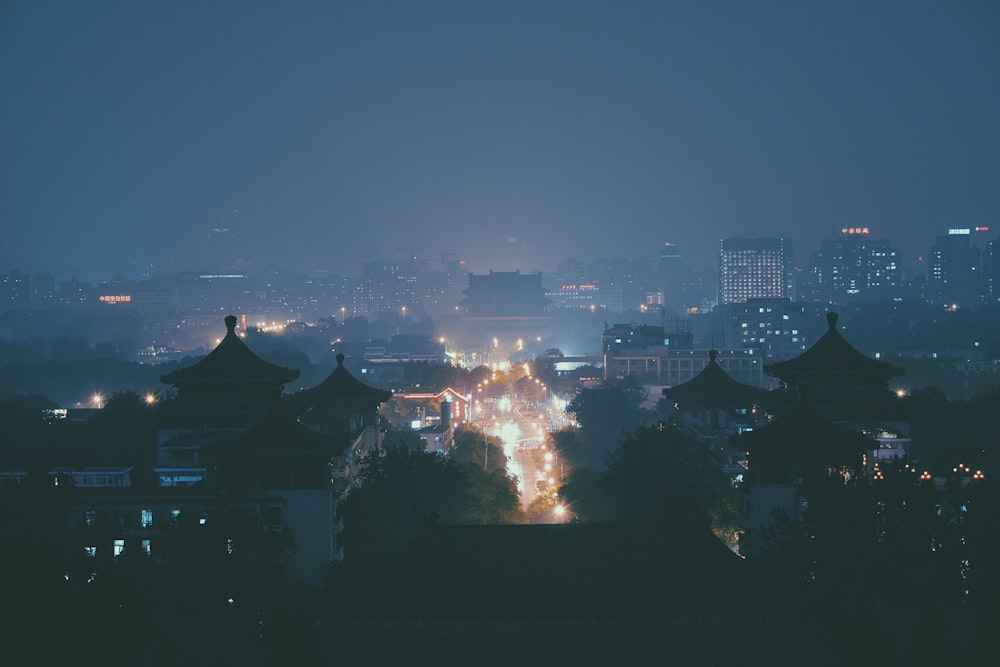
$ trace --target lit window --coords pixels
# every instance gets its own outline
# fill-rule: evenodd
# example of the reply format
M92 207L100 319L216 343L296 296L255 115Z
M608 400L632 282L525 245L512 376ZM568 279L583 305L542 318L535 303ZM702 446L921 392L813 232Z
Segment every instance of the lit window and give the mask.
M90 510L85 512L85 525L90 526L95 525L96 521L96 511Z
M85 546L84 548L85 554L89 557L96 557L97 553L97 546Z
M142 539L141 542L141 549L147 556L151 554L151 544L149 539Z
M206 525L207 521L207 516L203 514L199 517L198 524L199 522L199 525Z
M124 539L115 539L113 545L113 555L116 561L123 552L124 552L125 548L125 543Z
M141 509L141 527L146 528L151 527L153 523L153 514L152 510L148 509Z

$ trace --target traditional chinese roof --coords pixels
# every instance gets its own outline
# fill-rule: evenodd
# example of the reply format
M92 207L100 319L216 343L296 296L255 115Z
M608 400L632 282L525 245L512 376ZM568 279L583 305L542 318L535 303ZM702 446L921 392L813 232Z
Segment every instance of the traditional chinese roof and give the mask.
M216 451L228 454L293 454L302 452L329 451L340 448L332 441L310 430L293 419L281 406L277 406L247 430L216 445Z
M733 378L721 368L717 362L718 350L709 350L709 362L703 370L691 380L663 390L663 395L683 406L728 406L752 403L764 396L765 392L752 386L741 383Z
M811 384L810 380L842 380L852 383L868 383L877 382L886 383L889 379L902 375L905 369L867 357L851 345L836 329L838 315L834 312L827 313L828 331L812 346L800 355L788 360L765 365L764 369L767 374L780 379L791 385L801 382Z
M336 357L337 367L319 385L299 392L300 396L309 400L318 400L334 402L371 402L377 404L388 401L392 396L392 392L367 385L356 378L344 367L344 355L339 353Z
M763 427L739 435L734 438L734 445L739 449L749 452L752 467L755 458L759 459L786 458L797 461L816 461L828 465L837 465L855 462L861 453L874 448L874 440L836 425L820 413L806 398L802 397L785 412Z
M213 478L218 488L228 493L254 493L273 490L319 490L328 488L330 481L330 460L341 453L342 447L300 425L278 405L244 433L214 445L209 455L215 462Z
M195 385L252 384L283 385L299 377L299 371L267 362L251 351L235 332L237 318L230 314L224 319L228 332L216 348L203 359L188 367L161 376L162 382L180 387Z

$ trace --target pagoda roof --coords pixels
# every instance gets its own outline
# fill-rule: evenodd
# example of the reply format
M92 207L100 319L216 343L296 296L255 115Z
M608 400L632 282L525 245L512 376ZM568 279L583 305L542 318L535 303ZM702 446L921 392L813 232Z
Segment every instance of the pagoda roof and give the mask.
M312 452L336 449L335 443L300 424L287 413L280 405L271 410L250 428L240 434L216 444L216 451L227 454L254 453L287 453Z
M844 377L886 381L893 377L898 377L905 372L903 368L867 357L851 345L836 328L838 316L835 312L827 312L828 330L816 343L800 355L788 360L765 365L764 370L767 374L780 379L814 377Z
M344 365L345 356L341 353L336 355L337 366L319 385L302 391L298 394L313 400L318 399L336 401L368 401L380 403L388 401L392 398L392 392L370 386L360 381L349 372Z
M193 365L161 376L161 381L165 383L180 386L195 384L208 384L238 382L244 383L248 382L281 385L290 382L299 376L299 371L267 362L252 351L235 332L237 318L231 314L224 319L227 330L226 335L211 353Z
M810 459L822 459L830 463L841 463L838 459L859 454L872 448L876 445L873 439L839 426L824 417L805 397L801 397L788 410L763 427L733 437L734 446L750 453L751 457L755 455L789 457L795 460Z
M737 381L718 365L717 359L718 351L713 349L709 353L709 363L701 372L689 381L664 389L663 395L681 404L702 405L732 405L760 399L766 394L761 390Z

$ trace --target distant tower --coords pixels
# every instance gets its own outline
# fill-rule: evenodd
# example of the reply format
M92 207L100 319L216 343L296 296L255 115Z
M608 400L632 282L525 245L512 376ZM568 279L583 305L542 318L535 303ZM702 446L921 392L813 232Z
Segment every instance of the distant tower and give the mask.
M659 261L659 271L661 288L669 300L680 289L682 280L681 263L681 258L679 250L675 243L666 242L661 250Z
M891 247L888 239L872 239L869 227L850 227L841 229L840 236L822 240L820 251L812 255L809 273L809 285L810 299L833 303L841 303L851 298L891 297L897 295L901 282L901 273L898 250Z
M932 305L948 306L950 305L969 306L981 301L982 284L981 279L980 250L971 244L971 230L966 228L950 229L947 235L939 235L929 254L928 279L928 299Z
M982 258L983 270L983 298L986 303L995 304L1000 302L1000 240L993 240L988 242Z
M785 240L778 238L753 238L736 237L721 240L719 260L719 304L740 303L752 298L789 298L788 279L790 260L790 250Z

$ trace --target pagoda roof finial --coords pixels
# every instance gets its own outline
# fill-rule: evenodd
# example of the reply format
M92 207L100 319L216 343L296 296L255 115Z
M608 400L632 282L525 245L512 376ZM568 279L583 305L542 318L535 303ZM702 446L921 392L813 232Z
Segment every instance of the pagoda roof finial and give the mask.
M234 330L239 318L231 314L224 318L227 334L217 346L205 357L192 365L161 376L162 382L179 386L194 384L203 385L252 382L280 386L299 377L299 371L267 362L250 350Z

